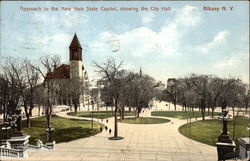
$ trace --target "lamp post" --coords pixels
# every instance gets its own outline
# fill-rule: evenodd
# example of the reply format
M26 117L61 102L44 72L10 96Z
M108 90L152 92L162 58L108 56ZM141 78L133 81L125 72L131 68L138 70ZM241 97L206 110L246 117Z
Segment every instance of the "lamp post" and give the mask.
M50 125L46 130L48 134L48 142L52 142L52 134L54 131L54 127L53 129Z
M235 146L236 146L234 141L232 140L228 134L227 129L227 122L232 120L232 115L228 114L228 111L226 109L227 104L226 100L223 100L222 105L222 116L219 116L218 119L223 121L223 130L218 138L218 142L216 143L218 156L218 160L223 160L223 161L227 159L231 159L233 157L233 153L235 153Z
M93 112L94 104L94 100L93 96L91 102L92 106L92 110L91 114L92 112L92 118L91 127L93 130Z
M225 109L227 108L223 108L222 110L222 113L223 117L222 115L223 126L223 130L222 134L227 135L227 123L228 119L227 121L226 117L228 113L229 112Z
M16 115L17 113L16 118L17 116L16 121L16 127L17 133L21 134L21 120L22 116L21 111L22 111L20 107L19 106L16 110Z

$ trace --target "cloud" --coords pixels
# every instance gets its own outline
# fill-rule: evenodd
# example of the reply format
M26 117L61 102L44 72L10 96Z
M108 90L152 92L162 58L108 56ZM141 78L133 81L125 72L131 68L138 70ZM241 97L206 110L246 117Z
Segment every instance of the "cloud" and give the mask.
M234 75L232 76L240 77L244 82L248 82L249 64L249 52L239 52L241 53L236 53L232 56L225 60L219 62L214 65L215 70L218 72L220 72L220 75L228 76L229 75Z
M46 35L40 38L38 37L34 39L33 43L35 46L39 46L41 47L38 52L42 54L40 55L56 55L61 56L63 62L66 62L67 58L66 60L65 54L68 53L68 49L71 39L72 41L73 35L64 33L56 33L58 34L49 35L51 36ZM68 41L65 41L66 40Z
M218 33L217 34L213 39L212 41L202 45L202 46L198 48L201 52L206 54L207 53L212 49L218 46L225 41L229 34L229 32L227 31L222 31Z
M150 12L151 13L148 13L144 15L142 15L141 21L143 25L148 25L153 24L151 23L155 21L155 14L154 14Z
M198 8L193 6L187 5L185 6L181 9L177 11L175 22L177 24L179 24L191 26L197 25L201 20L201 13L200 13Z
M239 54L234 54L233 56L229 58L225 61L220 62L215 65L216 66L221 69L229 68L234 67L234 68L238 66L246 65L247 63L247 61L249 57L249 53L237 53Z
M190 6L188 5L176 11L174 18L172 21L163 25L158 32L151 29L147 27L139 27L123 33L121 34L115 34L115 39L119 39L119 49L120 47L119 53L128 56L135 56L133 57L144 56L149 54L153 55L157 55L172 56L177 54L183 32L188 32L189 30L180 30L180 28L184 28L188 26L193 26L197 25L200 21L201 15L197 7ZM108 32L99 33L99 37L92 45L105 50L99 50L99 54L97 50L92 52L99 55L107 54L111 52L111 50L108 51L107 45L106 41L112 39L113 35ZM146 24L151 23L154 19L153 13L151 16L146 16L142 18L142 23Z

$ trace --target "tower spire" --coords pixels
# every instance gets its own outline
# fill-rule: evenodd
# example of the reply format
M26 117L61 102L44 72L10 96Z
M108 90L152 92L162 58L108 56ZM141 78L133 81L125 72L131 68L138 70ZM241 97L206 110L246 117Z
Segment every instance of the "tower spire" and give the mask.
M69 47L70 55L70 61L73 60L82 61L82 48L77 36L76 33L75 33L71 43Z
M140 67L139 74L141 78L142 76L142 70L140 65Z
M77 36L76 33L75 33L72 41L69 47L70 48L82 48L79 41Z

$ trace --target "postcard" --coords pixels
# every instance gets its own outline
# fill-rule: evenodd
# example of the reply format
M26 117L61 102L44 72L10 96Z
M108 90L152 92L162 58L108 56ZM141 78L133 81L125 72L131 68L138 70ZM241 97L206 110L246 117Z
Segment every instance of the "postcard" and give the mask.
M1 159L18 158L33 160L94 160L98 161L111 160L118 161L123 160L171 160L208 161L232 159L249 159L250 155L249 142L249 110L250 104L249 79L249 1L243 1L1 1L0 70L0 116L1 124L0 139L1 143L0 152Z

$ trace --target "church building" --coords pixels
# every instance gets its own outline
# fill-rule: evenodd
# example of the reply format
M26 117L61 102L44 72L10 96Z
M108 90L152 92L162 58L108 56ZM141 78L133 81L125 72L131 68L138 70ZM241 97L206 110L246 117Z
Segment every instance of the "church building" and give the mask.
M56 68L53 73L53 78L50 79L57 84L53 87L55 87L54 93L55 92L57 97L56 98L54 104L57 105L68 105L72 104L72 100L70 100L69 96L65 94L65 90L61 90L61 88L67 88L67 83L68 83L72 82L69 80L78 79L83 83L83 86L90 86L88 75L83 63L82 48L80 43L76 34L75 34L71 43L69 47L69 64L63 64ZM83 92L80 93L82 93L80 97L79 102L80 107L82 107L86 105L89 105L90 101L90 97L89 93L86 92L87 90ZM61 85L64 84L63 86Z

